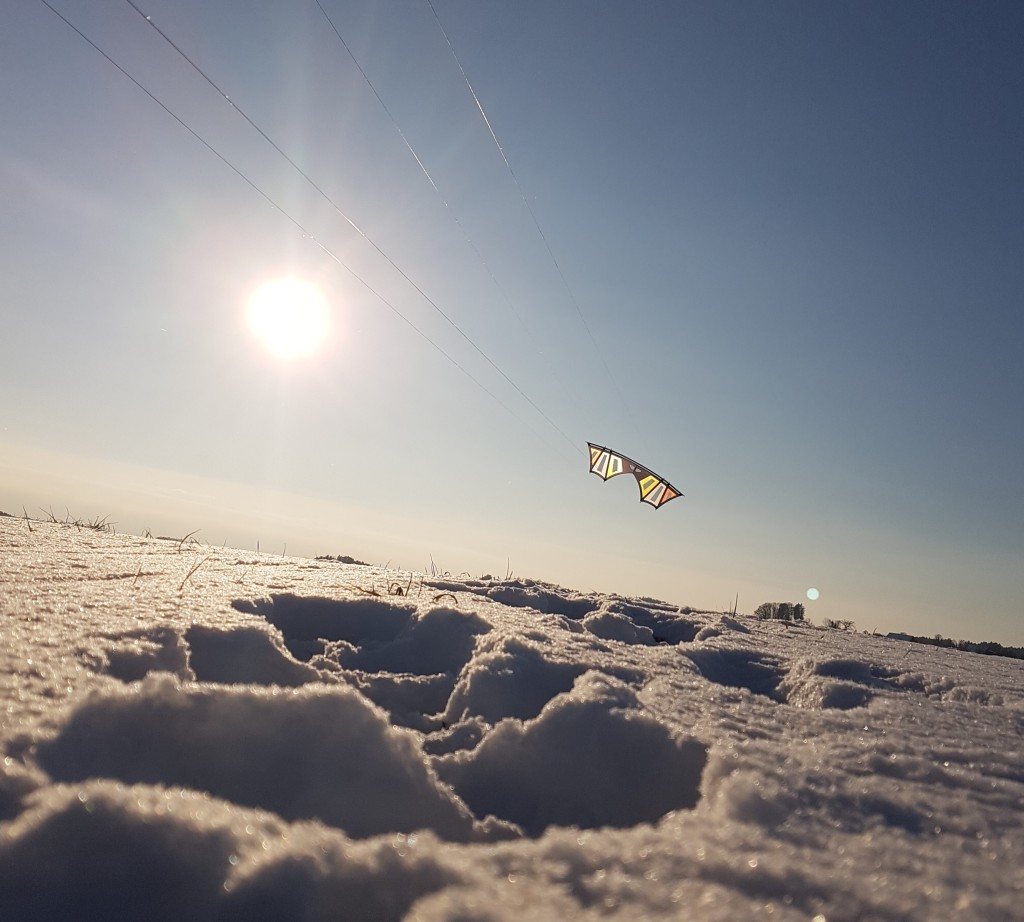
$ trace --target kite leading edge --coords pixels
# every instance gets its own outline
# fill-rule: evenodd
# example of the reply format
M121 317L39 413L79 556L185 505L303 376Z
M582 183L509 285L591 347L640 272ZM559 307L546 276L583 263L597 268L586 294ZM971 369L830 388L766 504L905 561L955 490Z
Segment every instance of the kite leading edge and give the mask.
M658 508L673 499L683 495L666 480L629 458L608 448L588 442L590 453L590 471L605 481L621 473L632 473L639 484L641 502Z

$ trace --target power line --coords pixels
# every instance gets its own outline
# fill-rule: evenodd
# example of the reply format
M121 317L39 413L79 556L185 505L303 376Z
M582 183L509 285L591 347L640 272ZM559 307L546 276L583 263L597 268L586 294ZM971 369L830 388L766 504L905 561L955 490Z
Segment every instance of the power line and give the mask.
M319 248L333 261L344 269L413 330L519 422L527 425L511 408L473 375L467 369L404 314L387 298L378 291L305 227L302 223L283 208L266 192L175 112L46 0L39 0L47 8L184 129L204 147L248 185L254 191L274 210L278 212L287 220L307 239Z
M124 1L148 23L244 120L351 226L379 255L383 257L464 340L553 428L577 451L583 451L550 417L421 287L367 234L347 215L328 193L309 176L221 87L178 45L132 0Z

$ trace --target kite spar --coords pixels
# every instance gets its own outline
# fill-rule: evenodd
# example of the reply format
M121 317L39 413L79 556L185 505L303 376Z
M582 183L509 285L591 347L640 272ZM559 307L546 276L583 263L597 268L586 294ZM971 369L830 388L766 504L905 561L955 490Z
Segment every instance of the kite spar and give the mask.
M631 473L637 480L640 491L640 501L658 508L673 499L683 495L666 480L633 460L611 449L588 442L590 454L590 471L605 481L622 473Z

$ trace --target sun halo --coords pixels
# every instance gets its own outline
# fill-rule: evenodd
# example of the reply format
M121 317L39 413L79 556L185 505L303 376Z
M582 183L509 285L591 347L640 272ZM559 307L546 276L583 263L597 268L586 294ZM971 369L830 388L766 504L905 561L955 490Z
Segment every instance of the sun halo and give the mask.
M326 299L319 287L308 281L295 277L282 277L266 282L257 287L248 300L245 317L250 331L274 356L283 361L290 361L311 355L325 342L329 329L329 311Z

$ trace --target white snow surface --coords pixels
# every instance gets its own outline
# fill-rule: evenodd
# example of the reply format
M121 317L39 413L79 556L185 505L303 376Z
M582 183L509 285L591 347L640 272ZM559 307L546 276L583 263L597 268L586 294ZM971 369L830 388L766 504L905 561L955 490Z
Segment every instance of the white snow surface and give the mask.
M13 920L515 920L984 920L1024 919L1024 662L852 633L683 609L662 602L577 592L527 580L440 579L335 562L288 558L4 517L0 528L0 917Z

